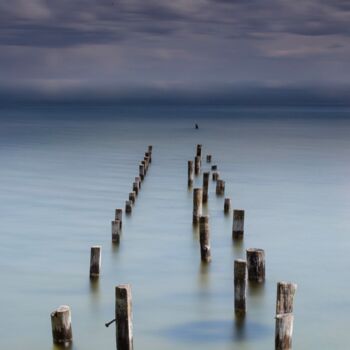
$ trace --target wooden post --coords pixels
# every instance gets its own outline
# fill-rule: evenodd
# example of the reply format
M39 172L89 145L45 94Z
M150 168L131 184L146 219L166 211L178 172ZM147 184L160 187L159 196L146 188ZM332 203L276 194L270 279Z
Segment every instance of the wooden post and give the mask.
M145 169L143 164L140 164L139 167L139 176L142 182L143 178L144 180L145 173Z
M233 223L232 236L233 240L243 239L244 233L244 217L245 213L244 210L234 210L233 213Z
M217 169L217 165L212 165L211 168L212 171L216 171Z
M70 307L66 305L62 305L51 313L51 320L53 340L54 343L64 344L72 342L73 338L72 336L71 315Z
M191 187L193 184L193 170L194 172L193 165L193 161L189 160L188 163L188 187Z
M137 192L133 191L129 193L129 201L133 202L131 203L133 204L135 203L136 197L136 193Z
M144 157L146 171L147 173L149 166L149 157L147 156Z
M132 202L129 200L125 202L125 213L130 214L132 211Z
M121 209L116 209L115 212L115 220L119 220L120 224L120 228L122 228L122 216L123 210Z
M206 159L207 163L211 163L212 159L212 156L208 154L206 157Z
M151 153L149 152L145 152L145 157L147 157L148 165L151 163Z
M210 173L208 172L204 172L203 175L203 194L202 199L203 203L207 203L208 201L208 193L209 181L209 177Z
M214 171L212 174L212 180L215 181L219 180L219 172L218 171Z
M209 216L201 216L200 219L200 242L201 260L204 262L210 262L211 260L210 238L209 229Z
M152 153L153 147L154 146L150 145L148 147L149 158L150 156L149 160L151 164L152 161Z
M278 282L277 285L277 289L276 310L276 315L280 314L291 313L293 312L293 306L294 296L297 289L297 285L293 283L283 282Z
M237 316L244 316L246 312L246 293L247 271L247 265L245 260L238 259L234 261L234 298L235 312Z
M199 219L202 214L202 189L198 188L195 188L193 191L193 224L197 224L199 223Z
M133 182L133 188L132 186L133 193L134 191L136 195L138 195L139 189L138 183L137 182Z
M230 212L231 208L231 199L229 198L225 198L224 203L224 213L227 214Z
M127 285L120 285L115 288L115 295L116 299L115 308L116 330L116 342L117 350L133 350L133 336L132 313L132 302L131 289L130 285L126 284Z
M196 152L196 156L198 156L201 160L202 152L202 146L201 144L197 144Z
M141 178L139 177L135 177L135 182L138 183L138 188L140 191L141 187Z
M224 195L225 191L225 181L223 180L218 179L217 181L216 188L216 194L219 195Z
M112 221L112 242L118 243L120 242L121 226L121 221L118 219L114 220L116 221Z
M100 273L101 263L101 246L93 246L91 247L90 262L90 277L98 277Z
M200 173L201 161L199 156L196 156L195 159L195 175L198 175Z
M276 315L275 320L276 318L275 329L275 350L291 350L292 348L293 321L294 317L292 313L285 313L287 314L282 314Z
M141 161L141 165L143 165L144 169L144 178L146 176L147 172L146 162L147 161L143 160Z
M248 280L251 281L261 283L265 281L265 255L264 250L260 249L251 248L246 251L247 262L248 276Z

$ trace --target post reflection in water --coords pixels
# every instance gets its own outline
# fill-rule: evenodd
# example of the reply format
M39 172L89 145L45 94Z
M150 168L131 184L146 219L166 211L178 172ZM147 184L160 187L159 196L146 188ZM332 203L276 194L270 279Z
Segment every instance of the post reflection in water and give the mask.
M200 262L199 275L198 274L199 278L198 280L199 282L199 287L204 288L208 288L210 285L210 263Z

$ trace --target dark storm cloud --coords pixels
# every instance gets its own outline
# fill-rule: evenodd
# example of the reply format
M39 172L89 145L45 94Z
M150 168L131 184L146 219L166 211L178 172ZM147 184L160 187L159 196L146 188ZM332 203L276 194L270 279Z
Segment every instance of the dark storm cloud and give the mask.
M140 29L145 28L144 36L153 35L170 35L179 30L189 33L208 30L207 34L218 33L210 30L210 24L221 27L221 36L231 37L237 34L244 36L257 32L261 35L265 34L283 32L304 35L331 35L338 34L349 35L349 17L344 14L350 7L347 1L337 0L305 0L301 1L269 0L264 1L250 0L212 0L180 1L105 0L99 1L87 0L83 1L29 0L25 1L16 0L0 5L0 19L1 27L0 45L24 45L58 47L76 45L88 43L96 44L109 42L113 43L121 39L131 37L136 33L140 36Z
M284 86L283 91L301 99L305 95L285 87L295 84L301 85L311 82L325 84L334 82L347 85L350 81L349 61L350 57L350 6L347 0L134 0L13 0L0 2L0 84L13 92L8 97L20 95L22 90L12 91L10 85L26 85L25 93L32 91L36 94L50 92L46 99L57 96L84 96L79 91L86 85L99 86L107 98L111 95L121 99L121 90L142 95L137 87L148 89L151 85L152 96L157 93L165 99L163 87L167 92L170 88L185 100L175 86L179 86L193 97L191 101L202 94L191 94L188 87L193 85L212 87L213 93L219 86L226 85L226 89L219 89L222 95L215 93L206 95L210 101L210 96L220 99L228 95L229 86L253 81L256 86L264 86L263 97L268 90L268 96L287 101L270 86ZM242 96L235 87L233 95L246 101L247 88ZM62 95L61 86L71 93ZM256 93L255 101L260 94L250 86ZM37 88L37 81L41 82L41 88ZM134 89L123 89L130 85ZM120 90L115 96L115 88Z

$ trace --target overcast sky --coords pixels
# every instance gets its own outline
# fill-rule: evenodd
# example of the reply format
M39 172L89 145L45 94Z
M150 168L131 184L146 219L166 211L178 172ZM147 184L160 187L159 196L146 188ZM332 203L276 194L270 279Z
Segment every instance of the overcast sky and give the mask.
M54 94L58 91L97 87L104 91L150 86L158 90L210 88L220 86L267 86L271 88L301 86L317 86L346 89L350 82L349 60L350 56L350 0L0 0L0 84L2 89L23 87L30 87Z

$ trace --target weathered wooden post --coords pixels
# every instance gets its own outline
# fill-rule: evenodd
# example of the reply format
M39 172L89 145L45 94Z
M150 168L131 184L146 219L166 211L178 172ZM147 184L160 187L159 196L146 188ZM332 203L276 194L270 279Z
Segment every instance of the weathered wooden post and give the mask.
M143 164L140 164L139 167L139 176L142 182L143 178L144 180L145 173L145 169Z
M212 155L208 154L206 157L206 161L207 163L211 163L212 159Z
M233 221L232 236L233 240L236 240L243 239L244 233L244 218L245 214L244 210L234 210L233 213Z
M291 313L293 312L293 306L294 296L297 289L297 285L293 283L285 282L278 282L277 285L277 289L276 310L276 315L280 314Z
M201 260L204 262L210 262L211 260L210 238L209 227L209 216L200 216L200 242Z
M224 195L225 191L225 181L223 180L218 179L217 181L216 188L216 194L219 195Z
M275 350L291 350L292 348L293 321L294 317L292 313L287 313L283 314L280 314L276 315L275 320L276 320L275 327Z
M139 192L139 187L137 182L133 182L133 185L132 187L133 193L134 191L137 196Z
M144 178L146 176L147 172L146 162L147 161L143 160L141 161L141 165L143 165L144 169Z
M153 146L151 145L148 146L148 151L150 159L149 160L151 164L152 161L152 154Z
M196 156L195 159L195 175L198 175L200 172L201 164L201 160L199 156Z
M224 203L224 213L227 214L231 211L231 199L229 198L225 198Z
M247 260L248 280L251 281L261 283L265 281L265 254L263 249L249 248L251 249L247 249L246 254Z
M90 262L90 277L98 277L100 273L101 263L101 246L93 246L91 247Z
M202 189L198 188L195 188L193 191L193 224L197 224L199 223L199 219L202 214Z
M122 228L122 216L123 210L121 209L116 209L115 212L115 220L119 220L120 224L120 228Z
M120 242L121 226L122 225L120 220L119 219L115 219L117 220L111 222L112 226L112 242L117 243L119 243Z
M203 175L203 192L202 199L203 203L207 203L208 201L208 193L209 181L209 177L210 173L208 172L204 172Z
M137 192L133 191L129 193L129 202L130 200L132 204L134 204L136 200L136 193Z
M201 144L197 144L196 152L196 156L198 156L201 160L202 152L202 146Z
M150 165L151 161L151 154L149 152L145 152L145 158L147 158L148 166Z
M140 191L141 187L141 179L138 175L138 177L135 177L135 181L138 185L138 188Z
M127 214L131 214L132 212L132 202L129 200L125 202L125 213Z
M212 174L212 180L215 181L219 180L219 172L218 171L214 171Z
M116 330L116 340L117 350L133 350L133 336L132 313L132 302L131 289L130 285L126 284L124 285L120 285L115 288L115 295L116 299L115 308Z
M193 161L189 160L188 163L188 187L191 187L193 184L193 170L194 172L193 165Z
M246 312L246 294L247 272L247 265L245 260L238 259L234 261L234 298L235 312L237 316L244 316Z
M71 311L69 306L65 305L60 305L56 310L51 313L51 317L52 333L54 343L62 344L71 343L73 339L72 333L71 318Z
M211 168L212 171L216 171L217 169L217 165L212 165Z
M149 165L149 158L150 157L146 156L144 158L146 173L148 171Z

